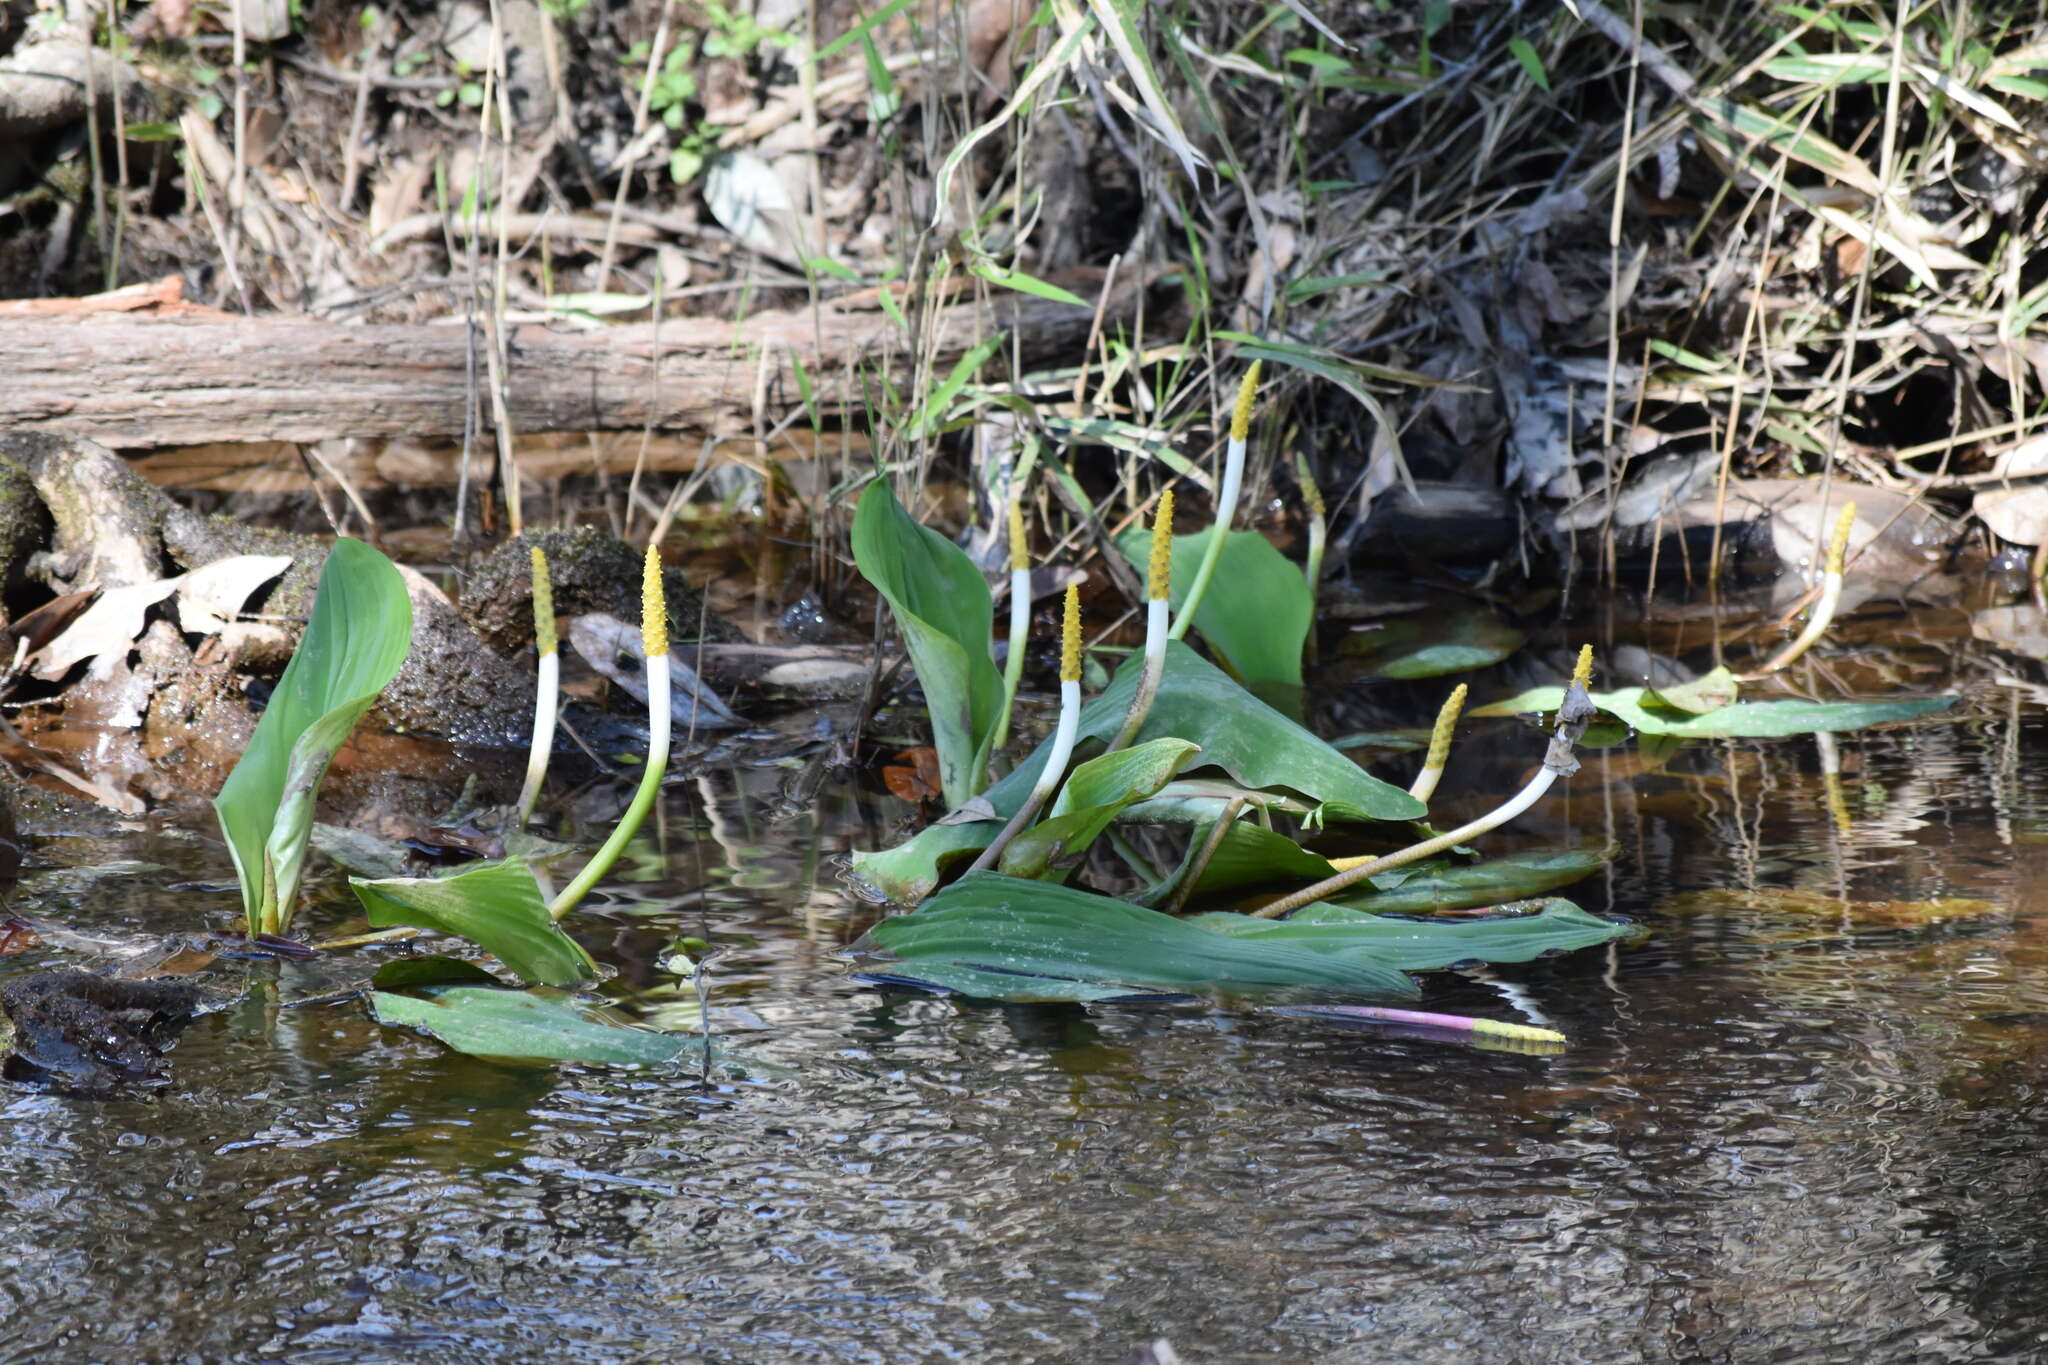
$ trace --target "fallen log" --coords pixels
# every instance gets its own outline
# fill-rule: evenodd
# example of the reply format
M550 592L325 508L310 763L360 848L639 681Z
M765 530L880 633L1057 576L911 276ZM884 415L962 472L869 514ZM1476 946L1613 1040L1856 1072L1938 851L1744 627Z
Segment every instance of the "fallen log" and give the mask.
M114 448L268 440L306 442L345 437L450 436L462 433L472 379L485 369L462 326L350 325L310 318L254 318L99 314L0 320L0 431L39 431L83 436ZM505 400L515 433L656 428L743 429L757 410L780 412L798 403L797 363L828 410L860 407L862 370L908 373L912 342L882 309L874 290L800 310L757 313L738 321L687 317L573 333L529 326L512 331ZM967 299L934 310L920 345L942 377L961 354L998 331L1013 334L1026 362L1079 354L1095 321L1095 308L1006 292L984 304ZM1101 309L1104 328L1127 327L1136 314L1143 286L1120 277ZM1098 270L1062 282L1085 299L1101 287ZM478 404L487 426L492 404Z

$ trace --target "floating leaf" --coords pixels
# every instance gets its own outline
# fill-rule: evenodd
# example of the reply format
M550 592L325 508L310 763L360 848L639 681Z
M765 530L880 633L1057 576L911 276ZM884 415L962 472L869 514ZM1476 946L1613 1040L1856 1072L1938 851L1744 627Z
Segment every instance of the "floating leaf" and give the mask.
M1635 687L1591 695L1597 708L1628 723L1641 734L1693 738L1728 737L1773 737L1853 730L1876 724L1908 720L1945 711L1956 703L1955 695L1875 701L1817 702L1802 701L1736 702L1699 715L1656 704L1657 694L1650 688ZM1554 710L1562 700L1563 689L1553 686L1533 689L1468 712L1470 716L1501 716Z
M1385 917L1326 902L1308 906L1286 920L1269 920L1224 913L1196 916L1190 924L1240 941L1285 944L1313 951L1371 952L1404 971L1434 970L1465 961L1515 963L1592 946L1630 935L1634 926L1591 915L1568 900L1554 899L1499 907L1503 913L1489 918L1438 920Z
M1045 877L1055 859L1078 859L1123 809L1158 792L1199 750L1199 745L1180 739L1162 738L1092 759L1073 770L1046 818L1019 835L1004 849L998 865L1001 872L1014 877Z
M422 1029L459 1052L492 1058L628 1065L653 1065L673 1060L691 1040L621 1025L563 995L540 990L520 991L471 986L433 987L416 997L380 991L372 992L373 1009L380 1023Z
M1458 611L1447 616L1426 614L1393 618L1371 629L1346 636L1338 651L1346 678L1422 679L1483 668L1509 657L1525 643L1526 634L1486 611Z
M213 804L237 868L250 932L279 933L290 921L303 871L316 791L336 750L403 663L411 642L412 609L403 578L385 556L357 539L339 538L324 565L306 633L286 668L255 731Z
M1311 906L1289 920L1271 921L1227 912L1182 919L1069 888L976 872L962 879L914 913L885 920L849 950L862 960L863 972L901 981L924 981L985 998L1015 1001L1095 999L1138 993L1200 991L1241 997L1285 991L1290 997L1411 996L1417 993L1405 972L1438 969L1461 961L1517 962L1603 943L1631 933L1630 926L1593 916L1567 901L1531 902L1494 917L1458 921L1394 919L1331 905Z
M1723 665L1689 682L1657 688L1646 688L1644 692L1645 707L1657 707L1698 715L1718 710L1735 702L1739 694L1739 684L1732 673Z
M1425 805L1404 791L1372 777L1350 759L1259 700L1180 642L1169 642L1160 690L1137 739L1178 738L1200 744L1199 767L1221 769L1246 788L1291 790L1342 814L1373 820L1414 820L1426 814ZM916 903L935 889L945 865L986 846L1027 797L1050 752L1046 743L983 795L996 817L987 820L933 825L896 849L855 854L854 872L873 889L899 904ZM1106 741L1121 727L1136 689L1143 661L1135 654L1121 667L1108 688L1084 707L1079 736Z
M350 879L373 927L410 926L453 935L481 945L525 980L553 986L570 986L595 978L596 967L586 952L553 921L532 872L522 859L508 859L500 862L476 864L444 878Z
M1283 556L1263 535L1250 531L1232 531L1225 540L1213 578L1195 614L1194 624L1236 677L1251 687L1301 687L1303 650L1313 619L1313 599L1301 569ZM1214 528L1196 534L1173 537L1171 607L1179 612ZM1118 539L1118 549L1141 569L1148 562L1150 537L1144 528L1134 527Z
M1618 850L1613 844L1582 847L1530 849L1477 863L1439 859L1395 869L1369 881L1376 889L1342 897L1334 903L1363 911L1382 914L1422 913L1491 905L1528 898L1583 879L1609 862Z
M940 970L970 969L983 974L987 998L1021 1001L1075 999L1075 983L1120 993L1203 989L1241 995L1304 987L1344 996L1413 997L1418 991L1403 973L1385 964L1373 950L1347 951L1340 946L1305 949L1284 940L1239 941L1161 912L1045 882L1022 880L985 872L968 874L913 913L883 920L849 951L889 975L919 979L927 966Z
M1003 687L990 652L994 607L986 582L966 554L942 536L917 523L901 506L886 478L871 484L861 497L852 528L852 548L861 573L889 601L928 703L947 804L956 807L978 791L988 741L1002 706Z

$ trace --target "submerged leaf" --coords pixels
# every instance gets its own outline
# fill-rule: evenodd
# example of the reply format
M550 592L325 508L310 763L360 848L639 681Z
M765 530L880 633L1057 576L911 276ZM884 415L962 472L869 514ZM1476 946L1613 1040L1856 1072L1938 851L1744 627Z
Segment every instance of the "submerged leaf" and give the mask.
M550 915L532 871L522 859L477 864L444 878L350 879L373 927L410 926L458 936L484 947L525 980L553 986L576 985L596 977L595 964L577 942L562 931Z
M976 793L989 739L1003 704L1003 686L992 659L993 601L983 575L957 546L909 517L885 477L870 485L862 495L852 529L852 547L860 572L889 601L928 705L948 806L957 806Z
M651 1065L673 1060L691 1040L621 1025L561 994L538 990L520 991L474 986L433 987L416 997L375 990L371 999L379 1023L422 1029L457 1051L484 1057L626 1065Z
M1796 888L1708 889L1669 897L1659 909L1670 914L1695 914L1745 910L1759 913L1835 920L1849 924L1907 928L1951 919L1980 917L2001 911L1999 903L1979 899L1947 898L1927 901L1851 900L1826 892Z
M280 932L291 919L303 870L317 789L336 750L403 663L411 643L412 609L404 581L392 561L359 540L337 539L322 572L309 624L247 746L214 803L239 875L250 932Z
M1394 618L1346 637L1339 649L1341 676L1353 678L1421 679L1483 668L1509 657L1525 643L1526 634L1485 610L1459 611L1446 616L1428 614Z
M1160 690L1137 739L1176 738L1200 744L1199 768L1220 768L1245 788L1289 790L1362 820L1414 820L1427 813L1422 801L1370 775L1349 758L1258 699L1182 643L1169 642ZM858 877L887 898L901 904L917 903L936 887L946 865L987 846L1028 795L1050 753L1048 741L984 794L996 819L933 825L896 849L855 854L853 867ZM1130 706L1142 669L1142 658L1134 655L1122 665L1108 688L1083 708L1080 738L1107 741L1118 731Z

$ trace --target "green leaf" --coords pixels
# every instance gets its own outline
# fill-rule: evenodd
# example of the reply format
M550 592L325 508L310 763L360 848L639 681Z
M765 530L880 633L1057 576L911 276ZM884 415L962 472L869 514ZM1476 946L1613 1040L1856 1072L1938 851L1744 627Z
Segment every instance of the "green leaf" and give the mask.
M1085 308L1093 308L1089 303L1065 289L1022 272L1004 267L992 260L984 258L970 266L971 272L995 285L1049 300Z
M1365 819L1395 821L1421 819L1427 808L1407 792L1374 778L1347 757L1256 698L1181 642L1169 642L1159 693L1136 739L1179 738L1201 745L1199 766L1221 768L1245 788L1283 788ZM920 901L936 887L945 866L985 847L1027 797L1048 757L1049 740L983 795L995 814L989 819L931 826L897 849L855 854L853 871L874 890L901 905ZM1142 670L1142 657L1134 654L1119 670L1109 687L1083 708L1079 737L1107 742L1123 725Z
M477 864L442 878L351 878L350 882L374 927L411 926L467 939L492 953L526 981L555 986L570 986L592 979L598 974L588 954L553 921L532 871L523 860L508 860Z
M946 802L956 808L980 789L985 750L1004 700L1002 684L991 655L994 604L984 578L962 550L908 516L885 478L870 485L861 497L852 528L852 546L859 571L889 601L928 703Z
M1454 612L1448 616L1421 615L1392 618L1374 628L1347 635L1337 652L1345 662L1341 672L1346 680L1377 678L1408 680L1422 679L1487 667L1512 655L1526 641L1526 634L1484 610Z
M1532 44L1519 36L1508 39L1508 48L1529 79L1546 93L1551 90L1551 84L1540 56Z
M1326 858L1301 847L1296 841L1252 821L1238 820L1230 826L1197 881L1191 895L1219 893L1278 882L1320 881L1336 872ZM1139 899L1149 904L1160 904L1178 888L1203 840L1198 837L1191 841L1181 867ZM1222 812L1217 808L1208 815L1211 821Z
M359 540L337 539L322 572L309 624L247 747L213 803L239 876L250 932L282 933L293 914L313 820L315 794L335 752L405 660L411 640L412 609L404 581L389 559Z
M182 132L178 125L170 123L152 122L128 124L123 131L126 140L133 142L158 142L178 140L182 138Z
M1828 85L1837 84L1890 83L1891 63L1883 54L1834 53L1781 57L1765 63L1761 69L1766 76L1783 81Z
M1074 769L1045 819L1019 835L1004 849L997 866L1004 875L1027 878L1046 877L1056 859L1077 860L1125 807L1154 795L1199 752L1198 744L1174 738L1161 738L1092 759Z
M1286 287L1285 296L1289 303L1300 303L1324 293L1385 283L1388 277L1385 270L1373 270L1368 272L1329 276L1306 277L1292 282Z
M1738 702L1696 715L1675 707L1658 706L1654 689L1635 687L1591 695L1600 710L1623 720L1641 734L1688 738L1773 737L1853 730L1876 724L1909 720L1945 711L1956 703L1955 695L1875 701L1817 702L1794 700L1767 702ZM1564 690L1554 686L1534 689L1468 712L1472 716L1500 716L1556 710Z
M1212 581L1193 618L1204 638L1237 677L1252 688L1302 686L1302 652L1313 618L1313 598L1300 567L1285 558L1262 534L1250 531L1231 531L1225 540ZM1195 534L1173 537L1171 605L1178 612L1212 535L1214 527ZM1120 551L1141 569L1149 562L1150 532L1134 526L1117 539Z
M878 10L867 16L817 52L809 61L814 64L822 62L857 41L862 41L877 27L910 5L913 0L890 0Z
M1017 1001L1073 999L1076 984L1118 992L1200 990L1242 995L1304 988L1336 996L1414 997L1417 988L1373 950L1326 942L1309 949L1285 940L1237 940L1160 912L1065 887L983 872L969 874L911 914L885 919L850 949L863 970L919 980L926 970L969 969L985 974L987 998Z
M468 960L436 954L395 958L378 967L372 978L373 987L382 991L406 991L446 985L472 985L501 987L505 984L483 967Z
M1500 907L1504 914L1485 918L1450 920L1389 918L1327 903L1308 906L1287 920L1268 920L1227 913L1201 915L1188 922L1213 933L1238 940L1290 946L1310 951L1368 953L1403 971L1428 971L1471 960L1511 964L1600 944L1632 934L1634 927L1596 916L1563 899Z
M628 1065L655 1065L673 1060L692 1040L621 1025L565 996L545 991L516 991L473 986L433 987L418 997L375 991L371 1000L379 1023L422 1029L457 1051L490 1058Z
M944 421L951 403L983 364L1000 349L1007 335L999 331L960 357L946 379L931 390L909 427L912 432L928 434Z
M1533 848L1477 863L1438 859L1392 870L1389 874L1368 880L1378 889L1337 898L1333 903L1376 914L1424 913L1492 905L1528 898L1583 879L1608 863L1618 850L1612 844L1585 847Z
M1986 83L1989 87L2005 92L2048 102L2048 83L2036 79L2013 75L1998 75L1990 78Z

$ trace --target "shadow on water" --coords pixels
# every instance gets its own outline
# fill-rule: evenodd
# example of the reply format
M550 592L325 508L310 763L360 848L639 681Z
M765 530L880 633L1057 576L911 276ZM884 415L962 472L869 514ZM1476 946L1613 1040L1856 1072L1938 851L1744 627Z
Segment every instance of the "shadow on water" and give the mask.
M234 964L253 981L242 1002L194 1021L173 1054L175 1083L149 1104L0 1090L0 1223L13 1268L0 1282L0 1359L26 1361L1034 1361L1111 1361L1163 1334L1191 1361L1954 1360L2029 1356L2048 1332L2048 1184L2048 724L2039 699L1979 657L1954 718L1834 739L1701 741L1652 766L1632 747L1598 752L1520 838L1615 837L1623 855L1572 894L1589 908L1640 916L1653 934L1634 948L1439 978L1429 1007L1500 1015L1506 1002L1571 1036L1562 1055L1535 1058L1293 1017L1184 1008L982 1008L861 988L833 965L865 914L836 885L830 856L873 841L902 810L829 786L804 814L780 801L789 767L719 767L674 790L636 876L588 926L598 956L625 963L615 991L675 1027L694 999L655 966L670 935L697 933L719 945L713 1023L745 1059L741 1076L526 1069L465 1059L347 1007L290 1007L352 980L331 964ZM196 828L41 842L15 900L22 909L108 939L224 925L230 900L162 885L223 876L225 855ZM1535 758L1528 731L1502 721L1472 724L1443 790L1481 804ZM1924 645L1830 662L1925 685L1955 623L1928 619ZM1861 907L1966 897L1995 902L1985 913L1924 922ZM43 947L8 966L75 965L79 955ZM1680 891L1820 892L1672 902Z

